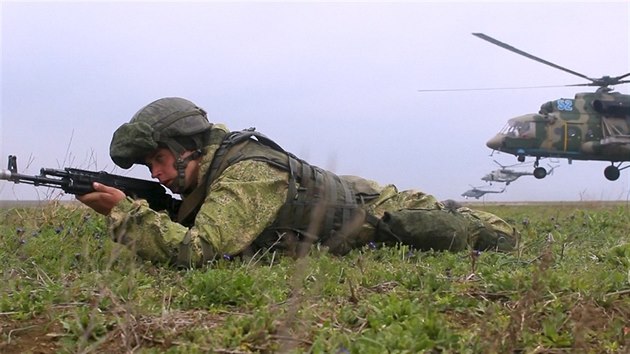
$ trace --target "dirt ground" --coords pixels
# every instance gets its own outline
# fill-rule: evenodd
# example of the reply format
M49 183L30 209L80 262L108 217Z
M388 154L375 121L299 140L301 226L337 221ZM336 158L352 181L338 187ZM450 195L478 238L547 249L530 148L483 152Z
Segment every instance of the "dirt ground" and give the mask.
M29 321L23 321L7 320L5 316L0 316L0 333L7 334L7 340L0 342L0 353L10 354L15 353L31 353L35 354L48 353L55 353L59 347L58 339L59 339L63 330L62 326L57 322L51 322L50 319L43 317L36 318Z

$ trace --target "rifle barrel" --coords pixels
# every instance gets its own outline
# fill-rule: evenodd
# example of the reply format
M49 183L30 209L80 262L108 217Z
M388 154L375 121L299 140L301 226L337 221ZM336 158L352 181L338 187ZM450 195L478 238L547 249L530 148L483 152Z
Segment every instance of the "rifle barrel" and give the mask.
M11 180L12 174L12 172L8 170L3 169L1 170L0 171L0 179L3 180Z
M0 170L0 180L7 180L17 184L21 183L30 184L37 186L44 186L56 188L63 188L66 183L61 179L49 178L45 176L34 176L15 173L9 170L4 170Z

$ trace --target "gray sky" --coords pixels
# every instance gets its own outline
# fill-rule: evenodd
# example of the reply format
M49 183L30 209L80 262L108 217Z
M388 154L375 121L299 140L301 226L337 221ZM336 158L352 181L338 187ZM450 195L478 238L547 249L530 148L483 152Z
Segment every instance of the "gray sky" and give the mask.
M493 158L505 165L516 163L514 155L491 153L484 143L503 127L508 118L537 111L543 102L568 97L593 88L556 88L519 90L418 93L418 89L504 87L577 84L585 80L510 52L470 35L480 31L532 54L591 77L630 73L630 6L627 1L607 2L345 2L239 2L31 2L1 1L1 90L0 156L3 169L9 154L18 155L19 172L37 174L40 168L69 166L149 178L148 172L140 166L130 171L116 169L107 154L112 133L141 107L160 97L178 96L190 99L208 111L211 121L224 123L234 131L252 126L307 161L340 174L354 174L407 189L419 189L440 198L462 200L461 194L472 185L483 186L482 175L498 167ZM540 181L528 175L509 185L504 194L487 194L487 201L571 200L628 199L630 194L629 169L615 182L606 181L602 173L608 162L559 160L554 174ZM44 199L45 190L0 181L0 199ZM628 94L629 84L617 86L615 90Z

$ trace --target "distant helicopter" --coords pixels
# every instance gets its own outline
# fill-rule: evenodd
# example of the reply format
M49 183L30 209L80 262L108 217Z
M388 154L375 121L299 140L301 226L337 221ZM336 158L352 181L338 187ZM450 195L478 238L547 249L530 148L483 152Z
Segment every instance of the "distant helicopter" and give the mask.
M473 188L468 190L461 194L461 196L465 197L466 199L471 198L473 198L478 199L486 194L491 193L502 193L506 190L505 186L503 189L499 190L489 190L479 189L479 187L470 186Z
M613 181L618 179L622 170L630 166L621 167L622 163L630 160L630 95L614 92L610 86L629 83L628 77L630 73L614 77L606 76L599 78L591 78L534 56L495 39L482 33L472 33L476 36L498 46L539 62L591 81L591 83L567 85L563 86L594 86L599 88L593 93L577 93L574 98L562 98L544 103L537 114L527 114L510 119L502 130L485 144L490 148L515 155L519 162L524 162L527 155L535 158L533 175L540 179L545 177L548 173L546 169L539 166L540 159L548 157L567 158L571 164L572 160L587 160L610 161L612 165L605 167L604 174L607 179Z
M504 183L508 185L512 182L523 176L535 175L535 172L519 171L512 169L508 168L514 166L522 164L520 164L505 166L501 164L494 160L501 168L492 171L482 177L481 180L491 183L494 182ZM550 170L545 174L552 174L556 166L550 166Z
M509 166L505 166L500 164L495 160L494 162L498 164L502 168L491 171L480 179L489 183L496 182L504 183L507 185L516 180L520 177L529 175L533 175L533 172L522 171L518 171L508 168Z

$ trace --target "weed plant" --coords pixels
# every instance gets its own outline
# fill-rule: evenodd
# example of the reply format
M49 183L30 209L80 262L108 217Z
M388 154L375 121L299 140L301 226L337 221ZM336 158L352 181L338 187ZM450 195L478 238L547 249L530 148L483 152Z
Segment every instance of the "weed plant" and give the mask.
M0 353L277 353L626 353L630 346L630 238L628 234L630 211L627 206L599 203L505 206L485 206L481 208L511 221L520 233L518 248L512 253L478 252L419 252L404 246L384 248L376 246L356 250L343 257L330 256L325 249L313 248L307 257L296 260L268 253L248 259L221 260L204 269L180 270L156 266L136 259L127 249L109 240L104 218L81 206L51 203L43 207L0 209Z

